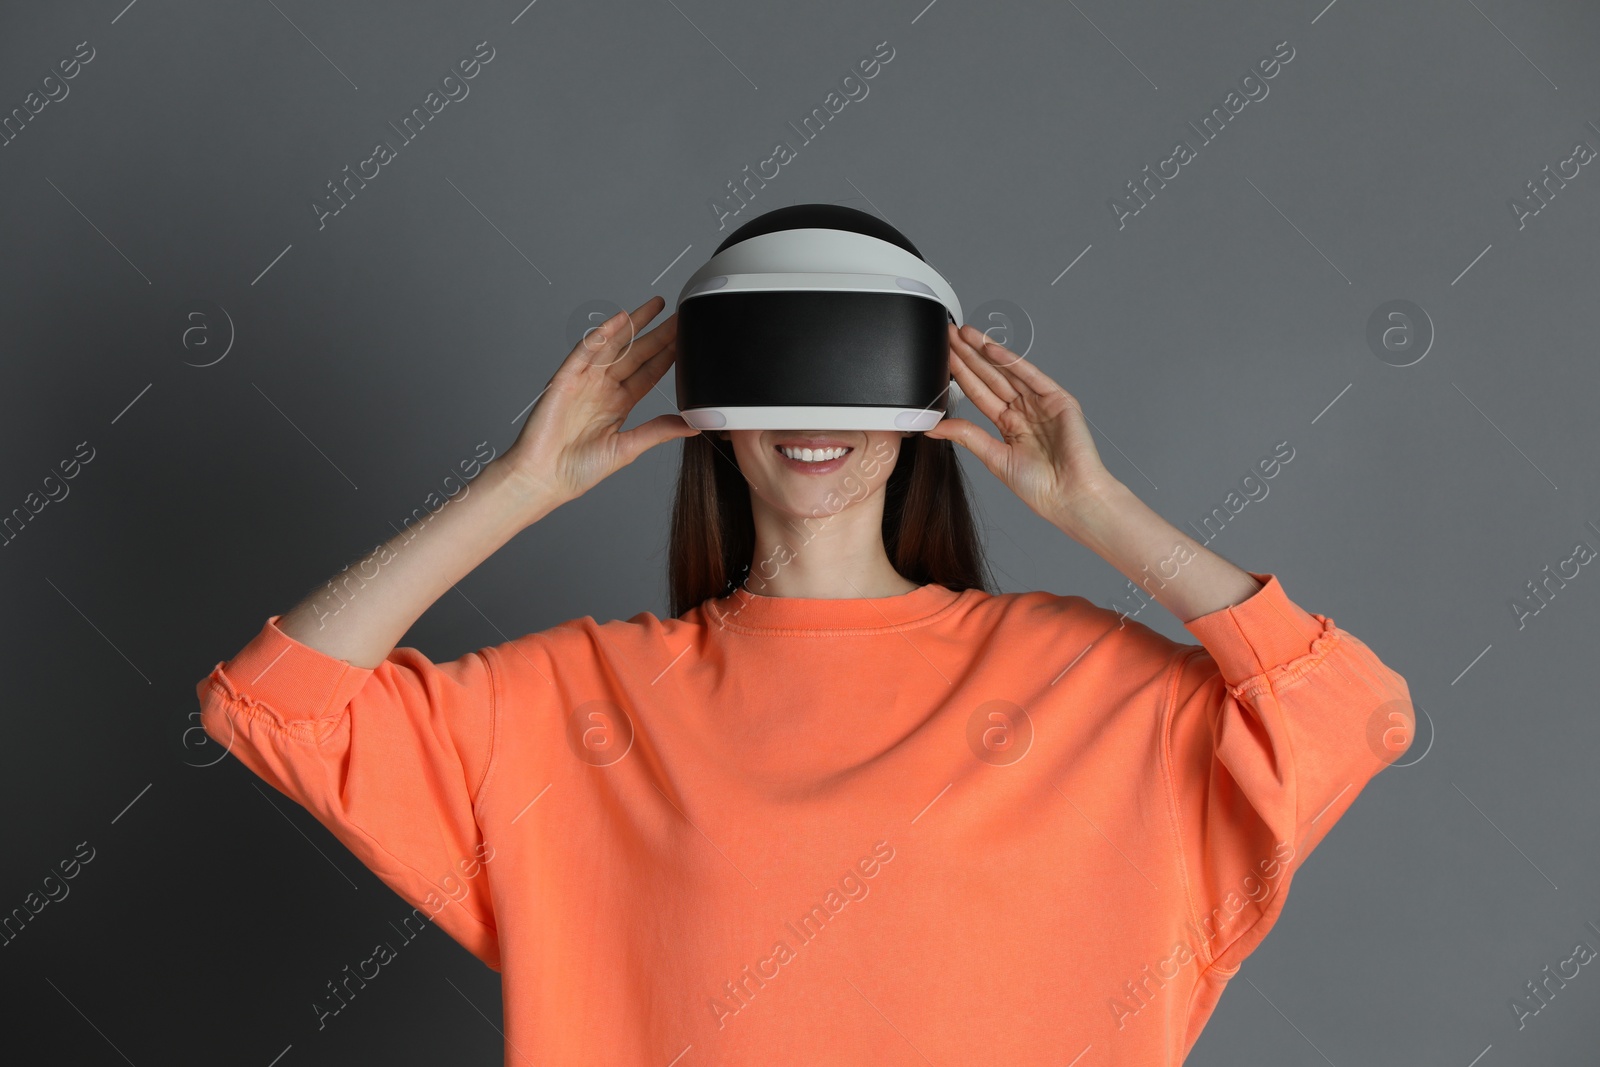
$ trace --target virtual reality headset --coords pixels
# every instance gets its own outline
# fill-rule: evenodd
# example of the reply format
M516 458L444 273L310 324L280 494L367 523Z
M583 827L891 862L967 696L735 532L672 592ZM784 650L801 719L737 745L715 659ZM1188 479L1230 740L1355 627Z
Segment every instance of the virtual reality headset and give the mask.
M733 232L683 286L677 304L676 401L684 420L698 429L768 429L927 430L953 411L960 389L949 374L947 324L962 322L960 305L952 287L899 231L871 214L837 205L809 204L776 209L751 220Z

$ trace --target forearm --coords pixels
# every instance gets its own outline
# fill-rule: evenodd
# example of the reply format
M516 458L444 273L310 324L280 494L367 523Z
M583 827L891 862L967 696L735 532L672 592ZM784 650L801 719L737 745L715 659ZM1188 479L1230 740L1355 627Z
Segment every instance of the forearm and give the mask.
M1054 522L1061 530L1095 552L1185 623L1202 615L1243 602L1261 588L1261 583L1247 572L1219 556L1165 520L1118 480L1088 500L1062 512Z
M357 562L345 568L278 619L278 627L299 642L359 667L370 668L380 665L420 615L444 593L528 525L552 511L560 502L541 498L528 483L519 481L502 462L492 460L457 496L406 531L397 534Z

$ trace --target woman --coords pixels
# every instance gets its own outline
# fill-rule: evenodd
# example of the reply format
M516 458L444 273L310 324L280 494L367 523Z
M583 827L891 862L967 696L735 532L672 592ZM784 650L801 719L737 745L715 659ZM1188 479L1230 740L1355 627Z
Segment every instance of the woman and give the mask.
M1291 602L1274 574L1241 571L1162 520L1102 466L1077 401L1039 370L969 327L949 327L952 376L1003 437L952 417L918 437L879 432L695 431L674 413L618 429L675 358L675 315L636 338L664 307L658 296L581 341L554 375L513 446L409 542L402 534L362 561L379 571L268 618L256 638L197 686L207 734L314 815L414 909L503 975L506 1064L1180 1064L1233 974L1278 918L1294 870L1377 772L1410 744L1409 687L1356 637ZM687 439L673 524L671 617L573 621L437 664L396 643L435 599L513 536L658 443ZM953 447L965 446L1040 516L1097 553L1179 618L1200 643L1184 645L1078 596L987 591ZM323 1025L360 989L347 978L312 1006Z

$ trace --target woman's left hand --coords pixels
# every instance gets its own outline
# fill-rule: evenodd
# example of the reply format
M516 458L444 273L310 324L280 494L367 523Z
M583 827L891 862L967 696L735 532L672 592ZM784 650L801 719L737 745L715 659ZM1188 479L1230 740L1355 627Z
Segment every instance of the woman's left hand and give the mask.
M964 418L945 418L925 433L930 437L949 439L968 449L1039 515L1058 525L1070 524L1075 514L1096 502L1100 493L1118 484L1102 464L1078 401L1034 365L994 342L970 324L959 329L949 323L951 371L964 394L1001 431L1000 440Z

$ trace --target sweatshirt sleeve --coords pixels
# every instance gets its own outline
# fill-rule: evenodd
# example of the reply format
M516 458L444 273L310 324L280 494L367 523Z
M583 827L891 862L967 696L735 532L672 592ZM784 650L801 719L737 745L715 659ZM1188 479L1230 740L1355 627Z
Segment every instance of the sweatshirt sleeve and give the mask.
M476 793L488 774L495 730L495 677L482 650L436 665L415 649L397 646L376 668L360 668L301 643L278 628L275 614L235 657L217 665L196 687L206 734L267 783L308 810L382 881L492 969L500 970L499 944L485 865L492 857L492 847L484 842L475 815Z
M1414 716L1406 680L1379 660L1369 647L1324 616L1306 612L1286 596L1275 574L1251 572L1264 586L1243 602L1185 622L1201 646L1185 645L1174 655L1165 728L1166 760L1199 957L1222 977L1230 976L1266 935L1280 914L1292 875L1370 780L1410 746Z

